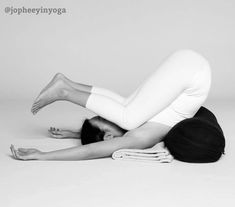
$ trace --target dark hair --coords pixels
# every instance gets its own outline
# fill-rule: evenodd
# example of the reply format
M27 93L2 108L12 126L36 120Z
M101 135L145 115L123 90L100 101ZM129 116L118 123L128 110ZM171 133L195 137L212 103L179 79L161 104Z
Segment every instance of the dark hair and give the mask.
M103 139L105 132L98 127L92 124L89 119L85 119L85 120L82 126L81 131L81 142L83 145L92 143L95 142L101 141L105 140Z
M225 144L225 139L222 130L217 121L215 116L210 111L203 107L199 111L194 118L187 119L182 121L174 126L164 138L164 142L166 146L175 159L186 162L197 163L205 163L214 162L218 160L224 152Z
M101 129L97 126L90 121L92 120L86 119L85 120L81 128L81 135L80 133L81 142L83 145L92 143L102 141L104 140L105 131ZM94 119L103 122L110 125L120 131L124 134L124 133L128 131L120 127L114 123L107 120L99 116L96 116L91 119Z

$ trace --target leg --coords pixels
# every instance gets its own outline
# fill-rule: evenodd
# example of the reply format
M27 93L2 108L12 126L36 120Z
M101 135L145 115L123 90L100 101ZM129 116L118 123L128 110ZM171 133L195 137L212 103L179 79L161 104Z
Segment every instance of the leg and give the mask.
M97 114L115 123L121 127L128 130L135 128L147 121L166 107L184 90L185 90L198 69L202 67L201 56L194 52L186 50L175 53L163 62L160 66L138 91L136 95L125 105L115 101L108 97L101 95L77 90L67 85L55 87L51 91L50 95L56 97L55 99L46 97L42 97L33 110L35 113L39 109L57 100L66 100L76 104L78 104L91 110ZM54 96L59 93L63 96ZM50 92L51 87L46 91Z
M54 76L54 77L46 87L42 90L37 98L34 103L31 110L33 114L35 114L43 107L56 101L62 100L66 100L85 107L88 97L91 93L93 93L113 100L113 101L123 105L125 105L128 103L135 97L142 86L141 86L134 91L128 98L125 98L116 93L113 92L107 89L96 87L89 86L84 84L74 83L73 81L73 86L77 85L76 86L76 88L72 87L72 84L69 84L70 80L68 79L63 75L59 73ZM73 97L71 101L67 99L67 95L70 90L70 95L74 92L76 93L77 90L77 96L78 96L74 102ZM82 90L78 90L79 87ZM79 100L77 100L78 97Z
M51 87L58 81L63 80L63 81L76 89L83 91L90 92L92 88L93 87L88 85L77 83L76 83L72 81L67 78L61 73L57 73L47 85L40 93L38 97L35 99L34 103L36 103L40 98L41 94L47 90Z
M77 90L86 92L91 93L96 93L111 98L120 103L124 103L126 100L126 98L118 94L106 89L102 88L79 83L72 81L62 74L61 73L57 73L47 85L40 93L38 97L35 99L34 104L37 103L43 93L54 85L57 81L61 81L61 80L66 84L72 87Z
M198 71L202 70L207 62L202 56L195 52L190 50L182 50L175 53L165 60L153 74L149 77L134 97L125 105L119 105L115 103L111 103L110 100L106 99L105 97L101 97L95 94L91 94L87 102L86 107L101 116L115 123L121 127L128 130L134 129L149 120L168 106L186 89L190 86L192 80Z
M117 102L125 105L136 95L140 88L140 87L135 91L130 96L126 98L110 90L103 88L92 86L74 82L69 79L62 74L61 73L57 73L45 88L41 91L39 95L34 102L31 111L35 114L38 109L43 108L39 105L44 105L45 101L42 102L44 103L39 104L40 100L44 99L45 100L46 98L47 105L53 102L54 102L54 99L58 100L62 100L61 96L59 96L52 98L53 100L49 101L53 95L51 91L56 91L57 93L61 93L61 91L57 90L50 90L53 88L58 88L63 89L63 87L67 86L67 88L72 88L81 92L92 93L93 93L104 96L108 98L112 99ZM66 99L64 96L63 98Z
M76 82L73 81L68 78L62 74L61 73L57 73L59 74L56 74L57 78L57 80L59 79L63 79L64 81L65 82L72 87L77 90L82 91L93 93L99 94L105 96L106 96L115 100L121 103L126 99L118 94L106 89L98 87L96 87L84 84Z
M127 98L120 95L110 90L103 88L95 86L92 86L76 82L73 81L68 78L64 75L60 73L57 73L53 79L54 83L57 80L61 79L63 80L69 85L75 89L82 91L93 93L105 96L110 98L120 103L125 105L126 104L136 95L138 90L139 90L141 86L136 90L128 97Z

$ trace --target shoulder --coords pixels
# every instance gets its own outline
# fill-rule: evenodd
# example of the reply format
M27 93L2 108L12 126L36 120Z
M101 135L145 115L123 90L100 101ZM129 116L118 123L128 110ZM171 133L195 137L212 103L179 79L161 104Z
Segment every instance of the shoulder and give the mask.
M147 139L147 138L156 137L162 134L162 135L167 133L169 131L171 127L158 123L152 122L146 122L146 123L135 129L129 131L124 134L124 138L126 136L130 137L143 138L143 137Z

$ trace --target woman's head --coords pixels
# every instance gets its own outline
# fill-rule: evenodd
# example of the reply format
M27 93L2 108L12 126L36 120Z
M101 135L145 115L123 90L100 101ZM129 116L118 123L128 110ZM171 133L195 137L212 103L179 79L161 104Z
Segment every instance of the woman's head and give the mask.
M81 128L81 141L83 145L86 144L94 143L95 142L102 141L110 139L117 137L123 136L123 135L126 131L115 124L99 116L96 116L90 119L85 119L85 120Z

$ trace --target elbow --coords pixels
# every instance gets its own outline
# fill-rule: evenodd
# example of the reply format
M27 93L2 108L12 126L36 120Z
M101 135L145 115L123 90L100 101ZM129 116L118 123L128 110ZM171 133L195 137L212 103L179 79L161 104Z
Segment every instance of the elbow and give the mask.
M129 131L130 130L137 128L138 126L134 124L130 123L126 123L122 125L122 128Z

